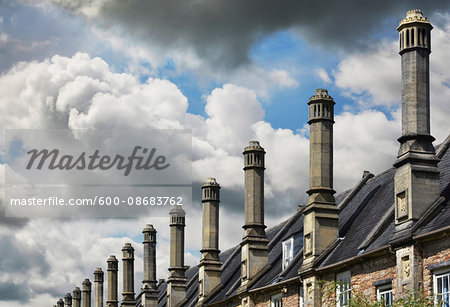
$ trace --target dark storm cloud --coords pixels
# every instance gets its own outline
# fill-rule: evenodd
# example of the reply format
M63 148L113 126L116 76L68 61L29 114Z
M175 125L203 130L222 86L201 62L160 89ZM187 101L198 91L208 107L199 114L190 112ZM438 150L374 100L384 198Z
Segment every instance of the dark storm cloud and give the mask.
M20 246L21 241L11 237L2 237L0 240L0 246L2 246L0 260L0 271L2 275L9 274L20 276L30 274L30 270L37 270L41 275L45 276L49 273L50 267L49 263L45 259L44 254L42 250L30 250L24 246ZM21 284L15 284L10 281L0 282L0 300L17 300L25 303L32 295L30 287L25 287ZM2 219L0 223L5 224Z
M226 210L232 212L244 212L244 188L242 185L242 189L237 189L239 190L227 188L222 186L220 190L220 199L221 201L220 206ZM201 208L201 187L203 183L193 182L192 187L192 202L195 207Z
M181 50L185 48L193 48L198 56L213 65L220 65L224 67L234 67L249 62L249 50L255 41L279 30L294 29L306 39L327 48L338 50L351 50L366 45L369 34L374 34L385 19L390 19L395 25L404 17L407 9L421 8L428 17L437 12L445 12L450 6L450 2L439 0L425 1L421 0L395 1L328 0L324 1L308 0L275 1L271 0L223 0L149 1L135 0L125 1L117 0L111 1L89 0L77 1L53 0L53 2L76 13L85 13L108 29L119 25L127 33L138 39L160 47ZM91 13L99 9L97 14Z

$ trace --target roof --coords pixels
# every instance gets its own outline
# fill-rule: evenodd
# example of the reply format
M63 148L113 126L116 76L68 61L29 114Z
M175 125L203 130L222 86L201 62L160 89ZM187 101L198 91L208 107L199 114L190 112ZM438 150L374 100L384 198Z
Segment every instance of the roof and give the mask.
M364 255L389 246L389 242L394 230L394 180L395 168L391 168L375 176L365 171L363 177L354 188L336 195L336 202L341 209L339 216L339 239L336 243L322 259L319 265L319 270L332 267L341 262L357 256ZM294 280L298 277L298 270L302 263L303 227L303 216L300 209L293 216L279 224L267 230L267 235L269 242L269 249L268 258L269 268L250 285L249 289L250 293L269 286L275 286ZM450 226L450 150L449 152L450 136L444 143L437 147L437 155L442 159L439 163L441 198L437 200L417 223L414 234L420 236ZM208 298L207 303L211 304L223 301L236 295L240 282L240 267L241 263L240 244L219 254L222 262L221 288ZM193 267L186 271L187 281L187 300L184 306L194 306L197 301L198 283L198 267ZM294 259L283 272L281 263L282 251L282 242L294 236ZM166 306L166 283L161 283L159 287L159 306Z

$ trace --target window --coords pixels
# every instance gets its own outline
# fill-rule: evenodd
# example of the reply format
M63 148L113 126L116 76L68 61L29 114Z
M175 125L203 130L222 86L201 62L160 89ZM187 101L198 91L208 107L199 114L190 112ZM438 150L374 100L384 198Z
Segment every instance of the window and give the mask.
M204 295L203 282L203 280L200 280L199 283L199 293L202 297Z
M447 270L446 272L438 273L434 276L434 292L436 296L436 304L439 306L445 307L449 307L450 305L450 271Z
M336 278L337 284L336 299L337 303L337 307L348 306L351 295L351 278L350 271L348 271L337 274Z
M299 307L304 307L304 302L303 289L303 285L301 285L299 289Z
M377 287L377 300L380 302L382 302L383 306L392 306L393 299L392 290L392 286L391 284L387 284L382 286Z
M282 251L283 253L282 270L285 270L289 264L290 264L294 257L294 239L292 236L291 238L283 242L282 243L283 250Z
M245 259L243 262L242 260L241 267L241 273L242 279L246 279L248 277L247 274L247 262Z
M279 294L275 295L271 297L271 307L282 307L282 295L281 293Z

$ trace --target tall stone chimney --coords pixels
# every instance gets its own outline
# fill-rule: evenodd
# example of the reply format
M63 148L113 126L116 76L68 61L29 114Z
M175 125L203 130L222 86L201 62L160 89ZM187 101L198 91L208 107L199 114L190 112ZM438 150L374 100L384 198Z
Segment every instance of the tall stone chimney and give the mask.
M221 264L219 256L219 217L220 187L215 178L208 178L202 187L203 218L202 237L202 254L199 266L199 293L198 306L201 306L204 302L206 298L221 282Z
M123 295L121 306L136 306L136 303L134 289L134 249L130 243L126 243L122 249L123 255L122 262L123 260L123 288L122 297Z
M64 303L63 299L60 298L57 302L57 307L64 307Z
M431 31L432 27L428 19L424 17L421 11L416 9L408 11L405 19L401 21L398 28L400 40L401 70L402 80L402 136L398 139L400 146L397 159L394 165L396 169L394 182L395 198L395 234L390 242L397 244L411 239L411 228L414 223L440 195L439 184L439 171L436 165L439 161L432 143L434 139L430 133L430 93L429 56L431 52Z
M144 275L143 286L142 303L143 307L158 307L158 292L156 276L156 235L157 231L154 229L153 225L147 224L143 231L144 241L143 239L144 251Z
M304 264L310 263L318 256L333 242L338 238L338 209L335 202L333 186L333 139L334 107L335 103L326 89L317 89L315 93L308 102L309 108L310 142L310 187L307 192L309 196L304 213Z
M108 282L108 295L106 303L106 307L118 307L118 261L114 255L112 255L108 258L107 262Z
M186 268L184 264L184 253L185 237L184 233L185 223L185 212L180 206L176 205L170 212L170 262L168 283L167 290L167 307L174 307L181 303L186 297L186 279L185 274Z
M70 293L67 293L64 298L64 306L67 307L72 307L72 297Z
M73 307L81 307L81 291L79 287L76 287L73 291Z
M424 17L420 10L416 9L407 12L406 18L401 21L398 28L400 44L402 85L402 136L398 139L400 146L397 159L394 165L396 169L394 180L395 231L389 242L395 250L397 263L397 282L395 292L399 298L410 293L415 293L423 286L422 265L422 251L412 240L413 227L416 222L425 212L440 196L439 181L439 170L437 166L439 161L432 143L434 139L430 133L430 91L429 58L431 51L431 33L432 27L428 19Z
M258 141L250 141L248 145L244 150L245 194L245 216L244 235L241 244L241 285L239 289L240 292L245 290L248 284L268 263L268 242L265 230L264 219L264 189L265 151L260 145Z
M103 307L103 291L104 273L101 268L97 268L94 273L94 307Z
M82 293L83 291L82 300L82 307L91 307L91 283L89 279L85 279L82 284Z
M308 102L309 108L310 142L310 186L307 192L309 196L306 207L303 212L304 215L303 262L299 272L303 280L304 293L311 293L305 299L305 306L314 306L319 301L320 291L317 285L319 280L314 274L313 264L315 259L338 238L339 230L338 218L339 210L336 205L334 196L333 183L333 139L334 107L335 103L326 89L317 89L315 93Z

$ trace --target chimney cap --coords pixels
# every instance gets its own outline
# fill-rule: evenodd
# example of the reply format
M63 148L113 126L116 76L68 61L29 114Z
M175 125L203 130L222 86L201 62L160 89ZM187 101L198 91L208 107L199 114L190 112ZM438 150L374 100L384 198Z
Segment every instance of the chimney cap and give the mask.
M319 100L328 100L333 101L333 98L328 94L328 90L326 89L319 88L318 90L317 88L314 95L310 97L310 101Z
M117 257L116 259L115 255L110 255L110 256L107 260L107 262L118 262Z
M170 215L175 215L179 217L184 217L186 213L182 208L182 206L180 205L174 205L172 209L169 212Z
M157 232L153 226L152 224L147 224L145 228L144 228L142 232L144 233L149 232L157 233Z
M252 141L249 141L249 145L248 146L244 148L244 154L247 151L264 151L264 148L261 146L260 145L259 141L254 140L250 140Z
M122 249L122 251L134 251L134 249L131 244L132 243L127 242Z
M220 188L220 186L217 182L215 178L211 177L208 177L205 182L202 186L202 187L211 186L215 186Z
M397 29L399 31L409 24L416 23L420 23L427 26L431 29L433 28L430 23L430 22L427 18L423 16L423 12L419 9L411 9L413 10L408 10L406 16L403 20L400 21L399 26Z
M83 287L83 291L90 291L91 285L92 285L89 279L87 278L83 281L82 285Z

